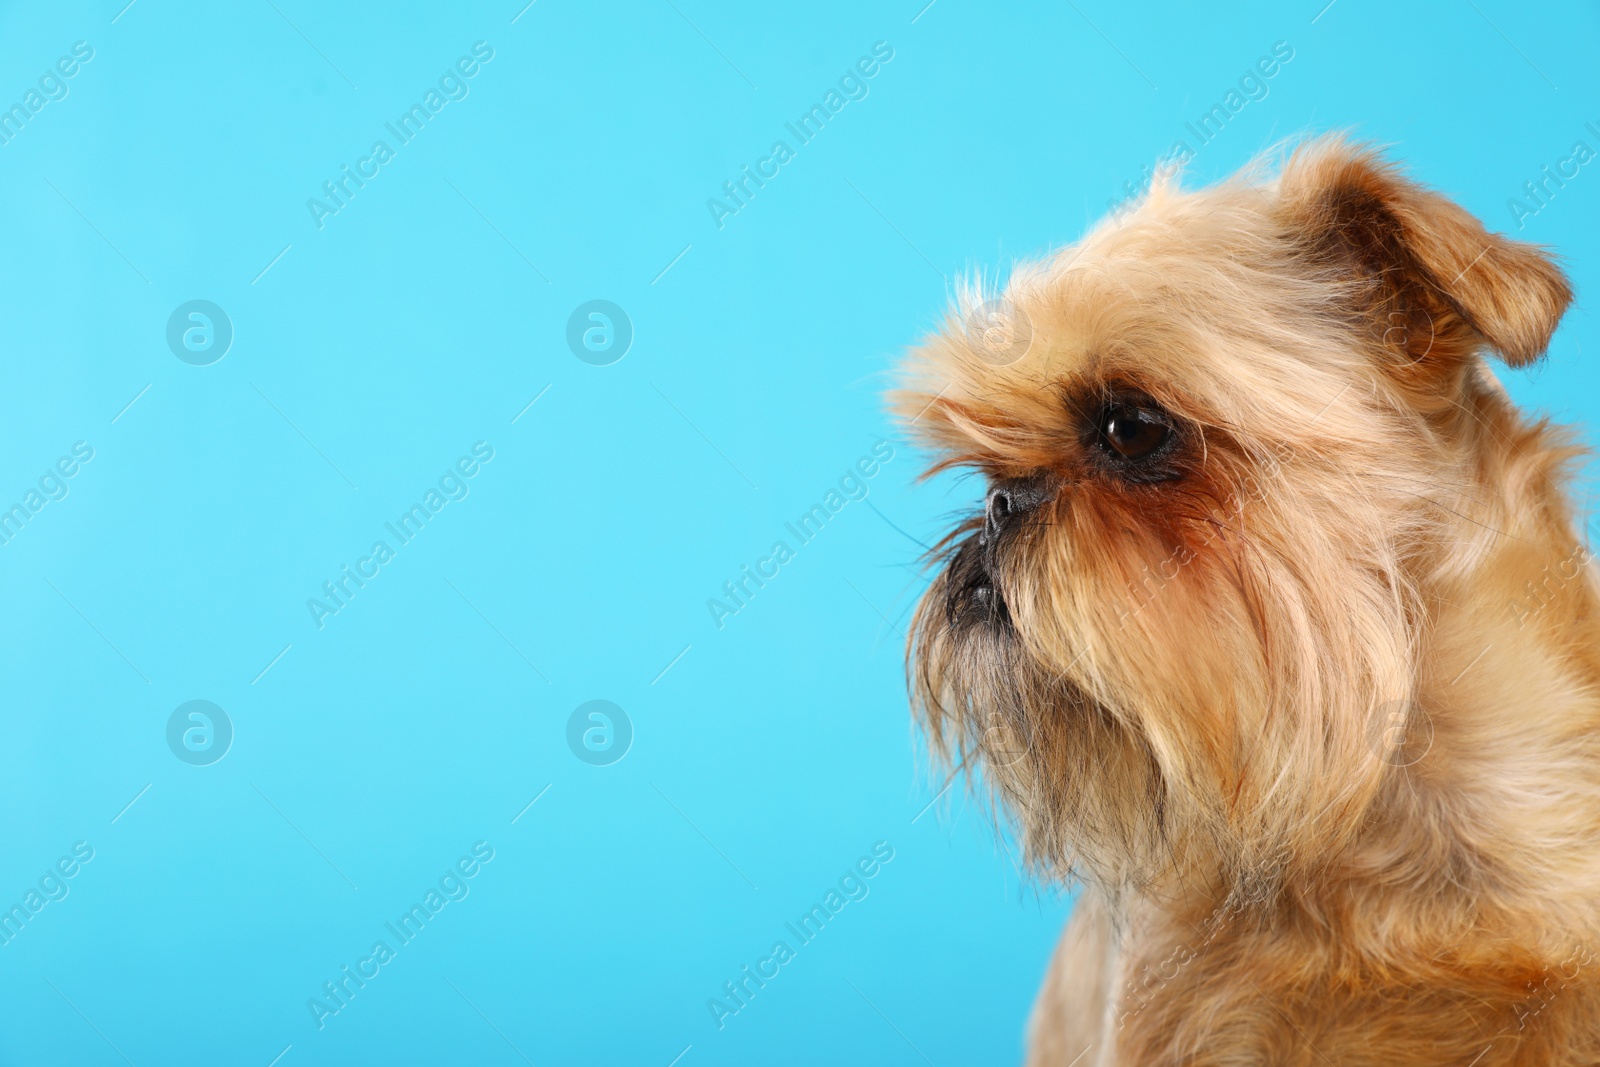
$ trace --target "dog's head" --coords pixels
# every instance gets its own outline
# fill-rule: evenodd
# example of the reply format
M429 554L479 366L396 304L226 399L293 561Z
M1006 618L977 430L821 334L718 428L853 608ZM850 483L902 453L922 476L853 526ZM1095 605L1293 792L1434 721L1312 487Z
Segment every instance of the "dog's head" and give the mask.
M1112 889L1149 882L1188 857L1212 857L1235 885L1337 849L1369 810L1384 773L1383 718L1408 701L1416 678L1422 576L1469 558L1479 409L1503 401L1479 354L1520 367L1540 357L1571 296L1563 275L1542 251L1490 234L1460 206L1407 180L1369 151L1328 138L1299 148L1275 178L1253 171L1201 192L1184 193L1163 177L1141 202L1052 259L1016 270L998 299L971 294L911 357L893 405L907 431L936 453L933 470L964 466L986 479L985 505L940 544L938 573L916 613L910 659L912 694L937 752L984 775L1019 821L1029 856L1054 873L1078 873Z

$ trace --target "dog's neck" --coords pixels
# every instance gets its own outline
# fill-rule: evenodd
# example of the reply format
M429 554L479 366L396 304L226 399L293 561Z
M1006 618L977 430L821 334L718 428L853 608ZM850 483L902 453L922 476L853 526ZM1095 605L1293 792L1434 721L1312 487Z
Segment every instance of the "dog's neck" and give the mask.
M1600 581L1564 491L1562 457L1543 426L1526 424L1497 389L1472 391L1460 415L1476 462L1471 491L1438 504L1458 512L1455 545L1443 546L1439 562L1421 586L1430 618L1421 633L1412 730L1405 755L1389 776L1356 867L1449 894L1453 887L1473 897L1476 911L1499 911L1594 939L1600 893L1600 708Z

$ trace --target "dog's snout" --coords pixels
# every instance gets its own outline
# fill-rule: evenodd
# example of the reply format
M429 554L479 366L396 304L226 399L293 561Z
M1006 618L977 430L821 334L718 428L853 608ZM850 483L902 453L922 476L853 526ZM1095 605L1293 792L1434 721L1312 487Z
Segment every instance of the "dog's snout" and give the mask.
M996 482L988 491L986 503L985 532L988 538L992 539L1039 508L1049 497L1044 479L1040 476Z

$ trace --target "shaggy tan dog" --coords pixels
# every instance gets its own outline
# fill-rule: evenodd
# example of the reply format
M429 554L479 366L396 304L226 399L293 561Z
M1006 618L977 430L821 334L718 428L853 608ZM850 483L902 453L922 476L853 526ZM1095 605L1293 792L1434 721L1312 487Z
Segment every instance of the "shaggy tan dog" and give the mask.
M1580 451L1566 433L1518 412L1482 357L1520 368L1540 359L1572 293L1546 253L1489 233L1462 208L1406 179L1368 150L1334 138L1300 147L1274 176L1255 170L1208 190L1181 193L1169 179L1061 255L1016 271L997 302L968 295L945 329L913 353L894 406L909 431L938 454L933 470L965 465L988 479L987 506L941 543L939 573L918 608L909 663L913 700L937 753L983 778L1018 825L1026 854L1046 878L1080 881L1083 890L1034 1012L1029 1065L1468 1065L1600 1064L1600 585L1564 487Z

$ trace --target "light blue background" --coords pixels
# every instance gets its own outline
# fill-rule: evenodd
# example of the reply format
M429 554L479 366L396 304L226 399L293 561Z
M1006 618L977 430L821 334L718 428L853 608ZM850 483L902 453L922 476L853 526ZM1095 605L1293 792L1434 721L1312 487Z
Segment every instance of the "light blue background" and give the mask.
M717 4L710 0L352 5L109 0L0 8L0 105L10 105L80 39L95 56L0 152L5 224L0 241L0 505L9 506L80 439L95 456L0 553L4 762L0 793L0 907L19 900L55 860L86 840L95 857L0 953L0 1064L523 1064L1014 1064L1025 1018L1070 900L1026 883L980 809L927 773L904 708L902 627L923 582L915 557L980 490L952 477L914 488L919 461L881 414L886 368L940 314L954 279L1071 241L1279 40L1295 56L1193 161L1191 182L1219 178L1280 137L1342 126L1391 145L1417 175L1514 233L1508 200L1581 139L1600 151L1594 4L1388 3L1185 5L906 3ZM870 886L719 1032L705 1005L879 840L896 850ZM321 631L305 605L478 440L495 459ZM480 839L496 858L320 1032L306 1004ZM882 438L897 451L852 502L720 631L705 605ZM480 39L495 58L320 231L305 205ZM705 204L880 41L895 58L720 231ZM1570 420L1599 418L1594 313L1576 308L1540 371L1507 377L1518 398ZM1565 254L1583 302L1600 276L1600 163L1590 163L1520 232ZM163 339L168 314L191 298L222 305L236 329L231 352L208 368L181 363ZM597 297L625 307L637 336L621 363L590 367L565 346L567 315ZM596 697L626 708L637 735L621 763L592 768L566 747L566 717ZM166 747L167 716L191 698L226 708L237 735L220 763L193 768Z

